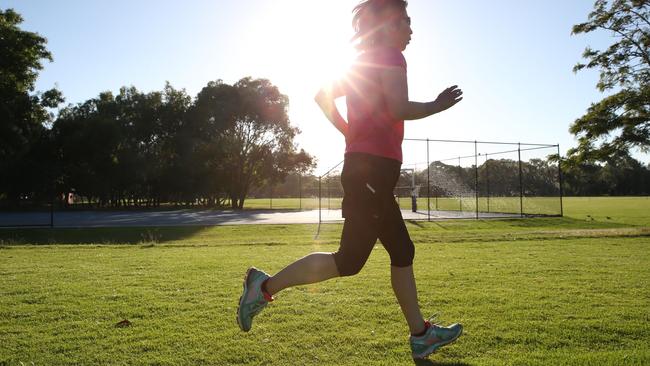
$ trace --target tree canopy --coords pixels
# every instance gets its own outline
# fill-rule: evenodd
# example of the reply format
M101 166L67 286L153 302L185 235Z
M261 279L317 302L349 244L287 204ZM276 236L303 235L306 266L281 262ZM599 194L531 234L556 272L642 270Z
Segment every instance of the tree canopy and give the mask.
M597 0L587 22L574 25L572 34L583 34L601 30L611 32L614 42L605 50L595 50L589 47L582 54L587 63L578 63L574 68L575 72L585 69L596 69L600 71L600 79L596 87L601 91L616 90L615 93L592 105L585 115L576 120L569 129L578 138L579 146L569 151L569 158L577 163L600 161L615 161L630 154L631 148L637 148L646 153L650 147L650 3L646 0Z
M242 209L245 199L251 188L279 182L292 172L308 170L313 166L312 157L303 151L297 151L293 139L299 131L291 125L287 114L288 100L275 86L265 79L245 78L231 86L219 80L208 83L193 101L184 90L175 89L168 83L162 92L142 93L134 87L123 87L115 97L109 92L101 93L99 97L62 110L52 129L61 169L58 189L63 192L73 192L100 206L125 206L136 205L157 206L162 202L185 204L223 205L228 200L234 209Z
M4 195L6 199L17 200L16 185L25 186L33 185L33 176L29 174L34 170L47 171L38 155L44 153L44 145L48 137L44 124L51 121L52 116L47 109L55 107L63 101L61 93L54 88L43 93L33 93L38 71L42 69L42 60L52 60L52 56L46 48L46 39L36 33L21 30L19 26L23 21L22 17L11 9L0 11L0 74L0 198Z

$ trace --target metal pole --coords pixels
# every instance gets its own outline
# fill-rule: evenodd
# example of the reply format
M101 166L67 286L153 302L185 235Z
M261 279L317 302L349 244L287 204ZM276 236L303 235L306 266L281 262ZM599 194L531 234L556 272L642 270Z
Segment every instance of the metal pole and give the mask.
M416 165L414 165L414 169L412 171L412 177L411 196L412 208L412 212L417 212L417 196L416 192L415 179Z
M489 160L488 155L490 154L486 154L486 160L485 167L486 173L486 177L487 193L486 191L487 199L487 211L489 214L490 210L490 194L489 175Z
M475 141L457 140L449 140L433 139L429 140L433 142L454 143L465 143L469 144ZM519 143L524 146L538 146L542 147L551 148L557 146L554 144L547 144L525 143ZM481 143L489 144L504 145L517 145L518 143L510 142L485 141L481 141ZM404 141L425 141L425 139L404 138Z
M302 197L301 184L301 174L298 175L299 181L299 210L303 209L302 208L301 201Z
M319 227L322 220L321 217L321 183L322 177L319 176L318 187L318 199L319 217Z
M561 215L563 218L563 179L561 167L561 159L560 150L560 146L558 143L557 147L558 155L558 173L560 192L560 207Z
M459 181L462 181L462 172L461 161L461 157L458 158L459 176ZM459 194L459 209L461 213L462 211L462 191L460 191Z
M429 140L428 137L426 142L427 144L427 209L428 221L431 221L430 198L430 167L429 146Z
M50 212L50 228L53 228L54 224L54 209L55 195L56 191L55 186L51 195Z
M518 146L518 156L519 174L520 194L520 214L522 218L524 214L523 211L523 184L522 171L521 152L521 148L519 144Z
M328 178L326 181L327 199L327 204L328 212L331 208L330 207L330 183Z
M475 146L475 192L476 212L476 219L479 219L479 206L478 185L478 155L477 148L477 144L476 140L474 144Z

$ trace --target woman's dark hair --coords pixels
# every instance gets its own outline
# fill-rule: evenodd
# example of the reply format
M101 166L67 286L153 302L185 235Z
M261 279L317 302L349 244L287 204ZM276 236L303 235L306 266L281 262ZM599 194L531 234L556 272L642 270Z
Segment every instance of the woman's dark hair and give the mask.
M408 6L408 2L404 0L364 0L353 9L353 17L352 24L355 34L352 40L358 42L357 49L364 50L371 48L380 42L377 36L377 30L385 23L395 19L397 14L401 14Z

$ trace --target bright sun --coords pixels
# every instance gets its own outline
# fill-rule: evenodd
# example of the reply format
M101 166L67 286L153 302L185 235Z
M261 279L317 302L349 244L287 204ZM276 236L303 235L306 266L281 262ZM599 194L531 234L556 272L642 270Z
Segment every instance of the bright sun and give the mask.
M320 169L329 167L339 162L344 150L344 139L339 133L326 119L313 101L313 97L319 88L330 82L344 77L357 52L349 41L353 34L351 23L351 11L359 0L314 1L298 0L264 0L255 10L255 15L250 17L248 23L242 27L242 34L238 41L237 60L239 69L247 70L249 76L267 78L290 98L289 114L293 125L299 127L302 132L296 139L300 146L318 159ZM346 114L344 97L337 101L342 114Z
M262 27L255 30L256 34L264 33L258 43L265 58L259 61L267 63L269 78L280 86L296 91L300 89L306 92L313 92L324 83L340 78L345 74L355 55L355 51L349 42L352 32L350 23L351 15L350 11L356 1L335 1L321 2L286 0L274 0L269 8L264 14L264 20L260 22Z

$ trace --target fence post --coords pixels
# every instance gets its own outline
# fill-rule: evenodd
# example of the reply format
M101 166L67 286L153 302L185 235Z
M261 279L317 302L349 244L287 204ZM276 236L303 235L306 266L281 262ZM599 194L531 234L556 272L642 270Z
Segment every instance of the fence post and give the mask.
M474 143L475 147L475 196L476 208L475 206L476 212L476 219L479 219L479 206L478 185L478 157L477 146L477 142L475 139Z
M521 145L522 144L518 143L518 156L519 176L520 196L520 216L522 217L524 216L523 207L523 183L522 172L521 151Z
M489 214L490 210L490 194L489 175L489 158L487 153L486 156L486 161L485 165L486 175L486 192L487 198L486 196L487 202L487 211Z
M558 176L559 180L560 196L560 208L561 214L559 215L563 217L563 179L561 167L561 159L560 150L560 146L558 143L557 147L558 153Z
M427 210L428 220L426 221L431 221L431 215L430 210L431 212L430 201L430 166L429 145L429 140L428 137L426 141L427 145L427 150L426 148L427 154Z
M301 200L302 200L301 179L301 174L298 175L299 183L299 210L302 210Z
M327 199L327 205L328 211L331 210L330 203L330 179L326 179L326 183Z
M55 200L56 188L54 187L53 191L50 196L51 196L50 211L50 228L53 228L54 226L54 206Z
M460 155L458 159L459 175L459 180L462 181L462 170L461 163L461 159ZM459 211L462 212L463 212L462 207L462 191L460 191L459 194Z

